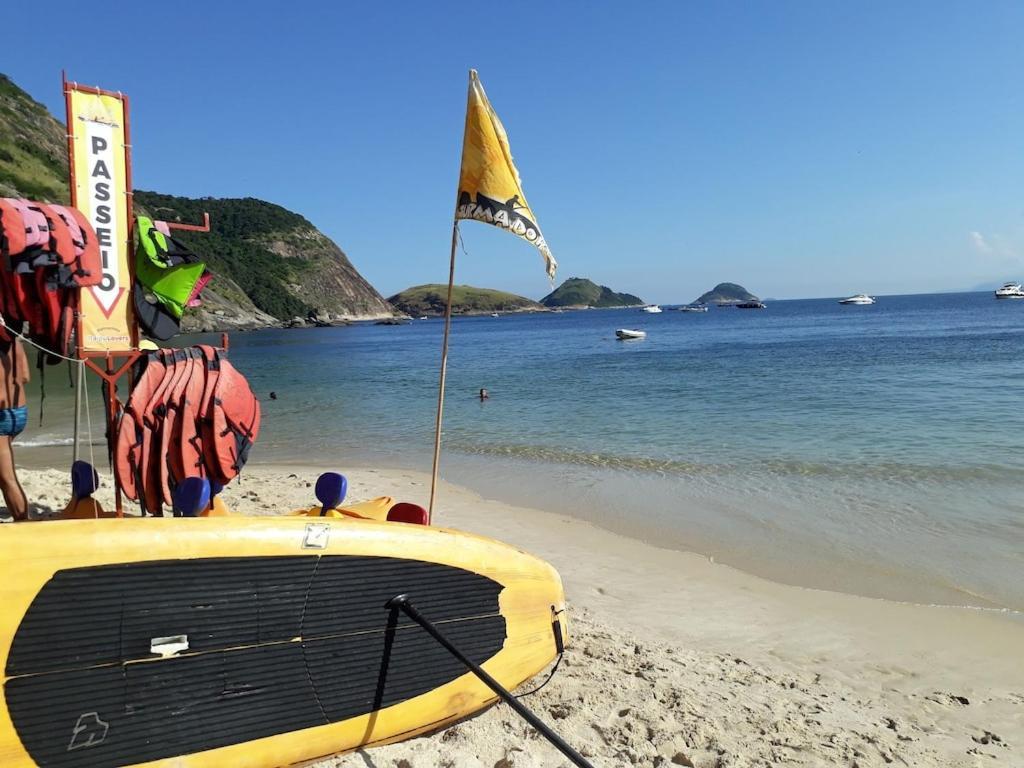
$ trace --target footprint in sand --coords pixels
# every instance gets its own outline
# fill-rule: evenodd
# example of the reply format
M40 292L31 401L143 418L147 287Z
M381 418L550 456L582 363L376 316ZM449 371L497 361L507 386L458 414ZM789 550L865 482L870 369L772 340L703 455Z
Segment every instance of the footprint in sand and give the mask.
M967 706L971 703L967 697L944 692L935 692L924 697L928 701L948 706Z
M971 737L974 742L983 745L991 745L989 744L1005 746L1005 745L1001 738L996 734L986 730L983 730L982 735L978 736L973 736Z

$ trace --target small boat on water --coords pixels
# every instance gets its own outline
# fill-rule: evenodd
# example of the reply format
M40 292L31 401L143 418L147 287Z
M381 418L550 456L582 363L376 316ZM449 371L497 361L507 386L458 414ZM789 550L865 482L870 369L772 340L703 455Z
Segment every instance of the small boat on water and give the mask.
M618 329L614 332L619 340L630 340L646 338L646 332L641 330L631 329Z
M490 314L491 317L496 318L500 316L499 313L495 312Z
M663 311L659 305L650 305L642 308L642 311L646 313L653 314L661 313Z
M697 304L685 305L679 307L677 311L688 312L708 312L708 306L702 303Z
M1024 299L1024 291L1020 283L1008 282L1001 287L995 290L994 294L996 299Z
M738 309L765 309L767 305L757 300L752 300L739 303L735 305Z
M865 294L860 294L839 300L838 304L845 305L872 305L876 303L875 299Z

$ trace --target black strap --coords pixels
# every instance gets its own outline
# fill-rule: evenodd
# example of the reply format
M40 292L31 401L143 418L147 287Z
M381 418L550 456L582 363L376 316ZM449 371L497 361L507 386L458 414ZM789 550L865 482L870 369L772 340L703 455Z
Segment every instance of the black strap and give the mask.
M186 263L199 263L199 257L180 241L173 237L162 233L154 226L150 228L148 234L157 251L159 259L169 266L175 266ZM159 237L164 239L162 245Z
M552 619L552 630L555 640L556 650L558 654L556 661L547 678L538 686L526 692L515 695L518 700L534 694L538 692L546 686L554 677L564 656L565 647L561 628L561 624L558 617L564 610L553 612Z

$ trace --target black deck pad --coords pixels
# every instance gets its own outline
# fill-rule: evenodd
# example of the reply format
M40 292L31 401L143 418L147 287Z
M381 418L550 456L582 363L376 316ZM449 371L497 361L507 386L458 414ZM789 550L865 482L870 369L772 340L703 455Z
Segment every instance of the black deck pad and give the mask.
M386 599L404 592L474 661L481 664L502 649L507 630L497 602L502 586L487 577L445 565L387 557L297 556L160 561L59 571L42 589L25 616L11 646L5 688L8 710L25 748L39 765L66 768L105 768L187 754L347 719L421 695L464 674L466 670L419 628L383 609ZM152 638L188 635L188 650L166 660L149 652Z

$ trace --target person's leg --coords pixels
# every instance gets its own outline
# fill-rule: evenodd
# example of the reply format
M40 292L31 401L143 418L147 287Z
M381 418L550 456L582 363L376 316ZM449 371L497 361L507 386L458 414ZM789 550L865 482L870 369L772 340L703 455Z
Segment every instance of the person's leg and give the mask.
M28 504L26 495L19 482L16 474L13 454L12 437L8 435L0 436L0 491L5 499L7 510L13 517L15 521L22 521L27 519Z

